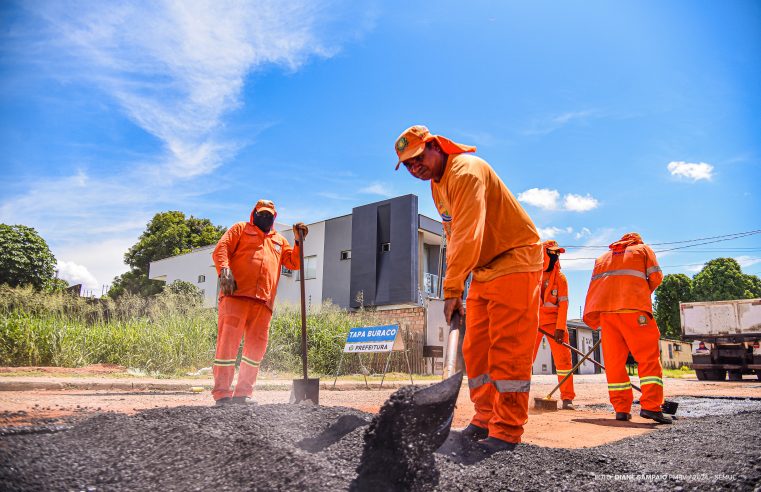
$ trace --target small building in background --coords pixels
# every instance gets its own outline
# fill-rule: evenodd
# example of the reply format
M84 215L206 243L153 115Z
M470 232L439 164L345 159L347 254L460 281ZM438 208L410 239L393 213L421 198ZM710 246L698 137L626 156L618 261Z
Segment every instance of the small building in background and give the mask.
M599 332L589 327L581 319L572 319L567 321L567 327L569 335L569 344L584 353L587 353L599 339ZM547 337L542 338L532 370L532 374L556 374L556 368ZM574 374L593 374L602 372L597 365L586 359ZM601 347L598 346L593 353L591 358L604 365ZM581 357L572 352L571 354L572 364L575 365Z
M692 343L683 341L663 338L659 340L660 346L660 354L661 364L664 369L678 369L683 366L692 367Z

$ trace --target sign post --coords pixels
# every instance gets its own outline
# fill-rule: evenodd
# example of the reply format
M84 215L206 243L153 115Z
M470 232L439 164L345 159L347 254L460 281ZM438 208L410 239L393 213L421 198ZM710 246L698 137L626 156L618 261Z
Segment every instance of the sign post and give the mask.
M333 386L334 388L339 375L343 357L347 353L360 355L364 353L389 353L386 362L380 387L382 388L383 382L389 366L392 353L398 351L404 352L407 363L411 384L415 384L412 378L410 363L398 325L385 325L381 326L361 327L351 328L347 336L344 348L341 354ZM367 378L365 374L365 381L367 386Z

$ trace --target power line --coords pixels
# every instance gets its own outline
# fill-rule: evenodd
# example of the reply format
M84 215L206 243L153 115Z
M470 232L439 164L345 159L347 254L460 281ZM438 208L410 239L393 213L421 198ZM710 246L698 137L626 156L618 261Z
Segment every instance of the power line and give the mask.
M652 243L646 243L652 246L661 246L675 244L679 244L710 240L714 239L727 238L722 240L730 240L753 235L761 233L761 229L757 230L754 230L729 234L714 236L693 239L676 241ZM609 245L564 245L563 248L577 248L581 249L586 248L603 248L607 249Z

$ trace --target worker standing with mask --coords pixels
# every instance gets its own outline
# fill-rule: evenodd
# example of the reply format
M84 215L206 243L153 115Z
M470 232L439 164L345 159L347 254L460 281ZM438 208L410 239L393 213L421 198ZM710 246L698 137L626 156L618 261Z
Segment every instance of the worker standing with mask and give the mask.
M466 327L463 351L471 398L476 413L463 435L477 442L479 449L488 454L513 449L520 440L527 419L533 348L537 333L542 259L541 243L534 224L515 198L487 162L470 154L476 148L459 144L439 135L432 135L425 126L413 126L404 131L394 143L398 159L397 168L403 163L413 177L430 182L434 202L442 219L447 239L447 269L443 287L445 301L444 312L448 324L454 312L465 313L462 298L465 280L472 271L473 279L468 293Z
M640 400L640 416L664 424L672 423L671 419L663 414L661 408L664 400L662 372L659 343L660 333L652 313L651 294L660 285L663 276L654 252L637 233L629 233L609 246L609 250L596 260L585 303L584 320L589 327L602 329L602 347L610 400L616 412L616 419L624 421L632 419L630 412L633 399L632 388L625 365L630 351L637 362L642 393Z
M544 260L544 269L542 275L541 292L540 325L543 330L554 335L554 338L548 338L559 382L570 373L573 366L570 349L561 345L564 343L568 344L569 340L567 329L568 295L568 284L565 276L560 270L559 255L566 250L559 247L557 242L553 240L543 242ZM560 387L561 396L563 409L573 410L573 400L575 396L572 374ZM535 360L544 334L538 331L535 343L533 360Z
M299 270L299 241L293 249L286 239L273 228L274 221L277 215L274 203L269 200L259 200L251 214L249 222L239 222L232 226L219 241L212 255L218 273L221 288L218 309L218 336L213 371L215 384L212 395L217 405L233 403L246 403L251 395L267 345L271 317L282 265L291 270ZM235 363L242 338L244 343L238 381L233 391L231 387L235 372ZM298 239L300 231L305 238L309 229L302 222L293 225L294 237Z

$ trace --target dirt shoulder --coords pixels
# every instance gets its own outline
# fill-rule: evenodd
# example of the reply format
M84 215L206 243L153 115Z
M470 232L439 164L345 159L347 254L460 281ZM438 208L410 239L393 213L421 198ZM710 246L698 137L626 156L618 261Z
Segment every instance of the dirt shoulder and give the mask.
M0 427L39 425L52 425L102 412L132 413L151 408L211 405L210 379L157 380L148 378L134 378L128 382L129 387L114 386L121 381L106 377L83 377L80 373L77 377L21 376L0 376L0 413ZM540 412L531 407L523 438L524 442L546 447L580 448L596 446L651 432L660 428L638 416L638 408L634 407L632 422L616 422L608 402L607 388L604 375L586 375L575 377L577 411ZM333 391L331 379L323 379L320 400L321 406L346 407L374 413L397 387L406 383L402 381L386 382L381 390L377 386L379 381L372 378L373 389L364 389L364 381L340 381ZM692 396L731 397L761 397L761 383L754 378L738 382L702 382L692 378L665 380L665 397ZM288 402L290 379L259 379L254 398L261 404ZM474 411L464 384L458 400L453 427L458 428L466 426ZM556 383L555 376L533 376L530 402L533 408L533 397L544 397ZM204 388L199 394L190 391L193 386ZM51 385L46 389L35 386L43 383Z

